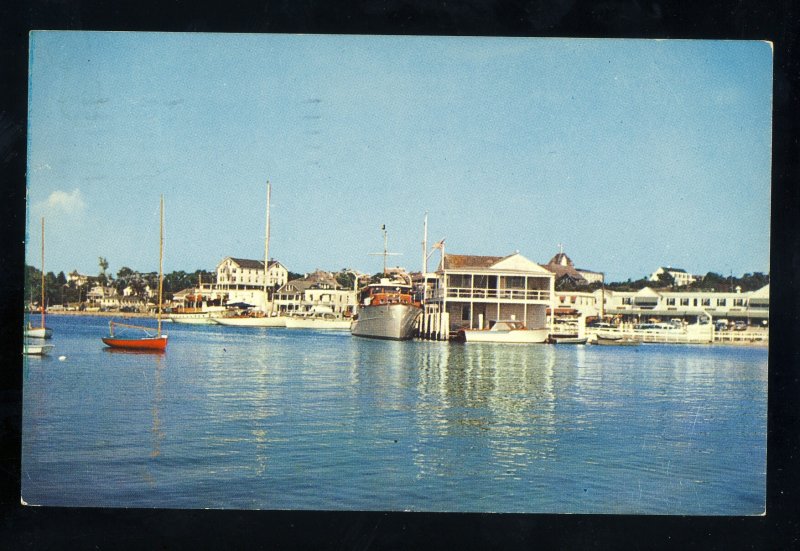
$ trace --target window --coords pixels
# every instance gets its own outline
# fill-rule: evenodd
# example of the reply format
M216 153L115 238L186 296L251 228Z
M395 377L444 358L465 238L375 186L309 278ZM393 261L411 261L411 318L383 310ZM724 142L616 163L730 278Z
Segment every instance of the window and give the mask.
M676 303L676 299L674 298L667 298L666 302L668 306L674 306Z
M622 304L625 305L631 305L632 303L632 298L630 297L623 297L622 300Z
M726 306L726 299L724 298L718 298L716 302L717 306Z
M710 306L711 302L711 299L709 298L705 298L701 299L701 305L704 306Z
M690 302L690 299L688 298L681 298L680 301L680 305L683 306L688 306Z
M734 306L738 306L741 307L745 306L745 300L741 298L738 298L733 301Z
M463 306L462 307L462 314L461 319L464 320L468 320L470 316L470 307L469 305L465 305Z

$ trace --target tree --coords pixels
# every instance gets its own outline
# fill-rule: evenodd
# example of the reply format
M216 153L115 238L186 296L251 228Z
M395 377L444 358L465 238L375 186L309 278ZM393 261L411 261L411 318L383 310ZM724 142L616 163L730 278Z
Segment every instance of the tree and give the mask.
M658 287L669 287L675 285L675 280L674 276L667 271L663 271L657 275L657 279Z
M337 283L346 289L353 289L354 284L355 276L352 272L338 272L335 276Z
M108 278L106 274L106 270L108 269L109 264L106 258L102 257L98 257L98 263L101 271L98 277L98 280L101 285L106 286L108 282Z
M117 273L117 279L126 280L130 279L131 277L135 275L135 272L131 269L125 266L123 266Z

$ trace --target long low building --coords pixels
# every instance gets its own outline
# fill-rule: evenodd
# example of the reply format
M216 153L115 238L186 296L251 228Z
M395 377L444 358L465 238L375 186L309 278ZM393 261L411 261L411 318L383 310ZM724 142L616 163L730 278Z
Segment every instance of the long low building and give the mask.
M620 316L628 320L637 319L652 319L667 320L677 318L686 319L701 316L710 316L715 319L723 318L733 321L744 321L749 325L767 325L769 317L769 285L754 291L745 292L685 291L663 290L646 287L637 291L621 291L602 289L592 292L556 291L555 305L557 309L575 309L588 317L611 316Z

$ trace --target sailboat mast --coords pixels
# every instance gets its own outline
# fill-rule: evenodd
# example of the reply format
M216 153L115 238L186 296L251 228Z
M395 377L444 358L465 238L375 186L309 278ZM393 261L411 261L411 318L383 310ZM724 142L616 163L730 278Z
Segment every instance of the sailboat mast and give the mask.
M45 326L45 279L44 256L45 227L44 221L44 217L42 217L41 222L41 235L42 233L41 242L41 327L44 328Z
M158 305L157 316L158 330L157 328L158 337L161 337L161 325L162 321L161 318L162 304L163 282L163 260L164 224L164 200L163 195L161 195L160 204L160 228L159 251L159 270L158 293Z
M427 273L427 262L428 254L427 256L428 230L428 214L429 213L425 212L424 221L423 240L422 244L423 252L422 273L424 278Z
M271 187L268 179L267 184L266 220L265 225L265 246L264 269L264 310L266 313L268 298L268 272L269 250L270 224L270 205Z
M383 274L386 275L387 269L388 244L388 236L387 231L384 224L381 230L383 230L384 240L383 264Z

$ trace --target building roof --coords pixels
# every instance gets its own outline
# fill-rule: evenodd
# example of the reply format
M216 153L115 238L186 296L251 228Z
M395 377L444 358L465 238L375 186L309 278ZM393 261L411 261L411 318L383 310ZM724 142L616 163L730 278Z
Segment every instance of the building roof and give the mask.
M229 259L234 262L240 267L246 269L264 270L264 260L257 260L247 259L232 257L226 257L226 259ZM279 264L279 262L275 260L270 260L268 266L272 267ZM221 263L224 262L225 258Z
M571 259L564 253L558 253L543 267L547 270L553 272L558 280L565 278L570 279L578 283L588 283L587 279L575 268Z
M553 257L548 263L548 265L573 266L575 265L572 260L564 253L560 252Z
M319 270L312 273L308 274L301 278L295 279L284 284L277 292L284 292L291 291L300 292L317 286L324 283L330 285L330 288L336 290L342 287L331 274Z
M447 253L443 259L444 269L456 269L479 268L485 269L489 268L504 258L499 256L458 255Z
M678 268L668 267L661 267L660 269L665 272L686 273L687 273L686 270Z
M459 255L445 254L440 265L444 265L444 270L450 270L471 272L490 271L495 272L526 273L524 274L536 273L549 276L550 272L538 264L526 258L516 251L515 253L503 257L497 256Z

